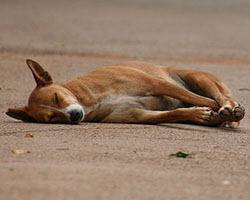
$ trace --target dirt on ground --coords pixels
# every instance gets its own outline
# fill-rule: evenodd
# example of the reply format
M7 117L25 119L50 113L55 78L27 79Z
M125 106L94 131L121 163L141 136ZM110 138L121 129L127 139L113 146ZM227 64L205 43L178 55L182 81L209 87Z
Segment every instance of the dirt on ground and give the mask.
M41 1L22 0L18 1L1 1L0 6L0 165L0 200L84 199L99 200L138 199L215 200L250 200L250 116L248 112L250 108L250 41L248 35L250 30L249 21L249 2L243 0L235 1L231 0L213 1L208 3L192 0L188 3L183 0L178 3L160 0L154 2L138 0L130 3L121 0L115 1L58 1ZM130 60L139 60L163 65L194 69L212 72L222 79L231 89L235 100L245 107L246 115L238 129L205 127L193 125L168 123L156 125L88 123L76 125L25 123L9 118L5 113L8 108L24 106L27 102L28 97L35 85L32 75L25 63L26 58L37 60L52 76L55 82L61 82L83 75L96 68ZM178 158L169 155L180 150L190 154L185 158ZM15 150L23 150L27 153L20 153ZM28 133L34 137L25 137Z

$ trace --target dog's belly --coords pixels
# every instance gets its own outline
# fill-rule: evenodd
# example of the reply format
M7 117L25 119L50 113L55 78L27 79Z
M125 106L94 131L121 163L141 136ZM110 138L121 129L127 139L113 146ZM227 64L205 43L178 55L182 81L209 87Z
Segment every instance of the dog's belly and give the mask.
M87 115L85 119L87 121L102 121L107 117L117 116L117 113L127 113L127 110L133 108L138 108L147 110L158 111L173 110L177 108L184 107L186 106L179 100L170 97L164 96L132 96L125 94L112 94L110 95L109 95L100 102L92 107L93 108L86 108L85 112L86 110Z
M148 110L156 110L160 111L165 110L171 110L175 109L179 107L183 107L183 106L182 102L176 99L170 97L164 96L131 96L123 94L118 94L120 95L110 95L104 99L101 104L105 107L111 107L114 109L118 107L122 107L129 108L133 107L140 108Z

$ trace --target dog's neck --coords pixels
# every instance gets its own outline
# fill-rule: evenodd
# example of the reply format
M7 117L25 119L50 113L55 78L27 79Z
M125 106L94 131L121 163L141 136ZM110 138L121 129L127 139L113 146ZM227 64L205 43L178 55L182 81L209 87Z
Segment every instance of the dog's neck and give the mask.
M78 78L74 79L73 79L64 83L58 84L61 86L67 89L77 98L78 102L84 106L85 107L90 107L94 105L98 102L98 97L96 93L91 89L89 87L87 83L81 79L82 80L77 80Z

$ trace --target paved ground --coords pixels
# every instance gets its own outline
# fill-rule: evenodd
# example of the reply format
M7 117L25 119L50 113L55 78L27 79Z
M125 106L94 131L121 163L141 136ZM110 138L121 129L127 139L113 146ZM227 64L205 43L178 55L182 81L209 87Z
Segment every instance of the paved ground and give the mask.
M171 2L162 0L150 1L137 0L130 3L121 0L115 1L58 1L0 1L0 114L0 200L75 199L189 199L250 200L250 115L248 114L250 93L250 61L249 15L250 2L242 0L212 1L202 3L198 0ZM228 84L237 100L246 108L247 113L240 127L236 130L177 124L147 125L104 124L86 123L79 125L55 125L24 123L10 119L4 114L7 108L22 106L26 103L29 94L35 85L31 73L25 65L25 58L31 58L39 61L53 76L55 80L59 82L84 74L97 67L103 66L133 59L174 66L213 72ZM186 159L170 157L169 154L180 150L188 152L192 155ZM29 150L29 154L15 154L10 151L14 149ZM34 134L34 138L25 138L26 133Z

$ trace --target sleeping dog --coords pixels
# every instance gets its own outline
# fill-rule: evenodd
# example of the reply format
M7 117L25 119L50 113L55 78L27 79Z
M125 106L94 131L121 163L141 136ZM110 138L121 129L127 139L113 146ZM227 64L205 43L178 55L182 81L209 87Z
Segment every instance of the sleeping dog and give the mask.
M62 123L97 122L124 123L146 123L150 124L174 122L188 122L195 124L213 126L224 126L237 127L245 113L244 108L234 101L230 90L221 80L211 73L167 67L140 62L128 62L106 67L100 68L94 70L86 76L79 77L60 84L54 83L50 74L46 71L36 62L32 60L27 60L27 64L33 75L37 85L30 95L27 106L19 108L12 108L7 110L6 114L13 118L28 122Z

